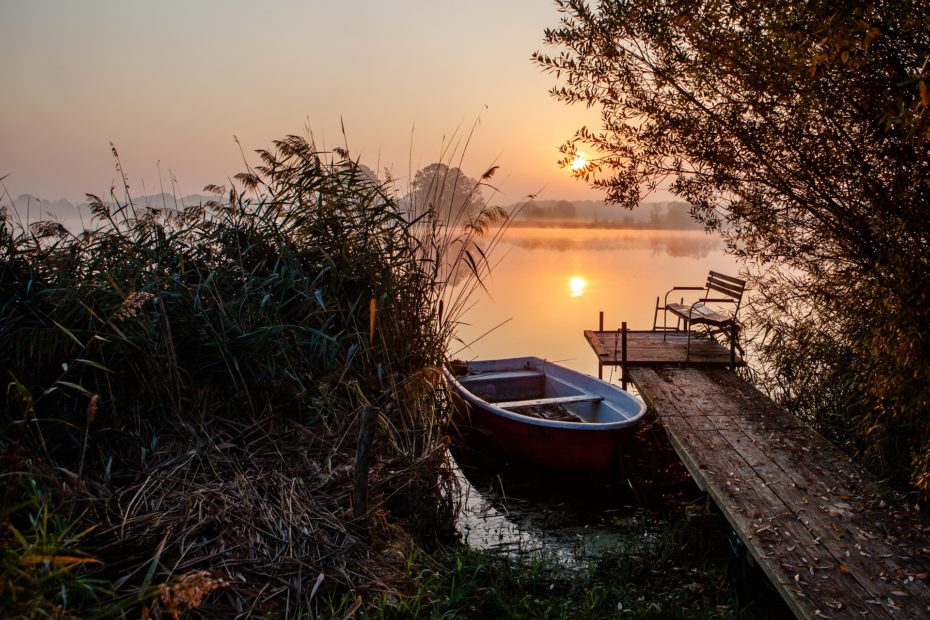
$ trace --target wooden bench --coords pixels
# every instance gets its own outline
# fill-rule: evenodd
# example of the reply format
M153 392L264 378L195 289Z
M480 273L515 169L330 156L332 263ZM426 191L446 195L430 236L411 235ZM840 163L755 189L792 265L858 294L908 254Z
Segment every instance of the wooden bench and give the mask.
M664 305L660 305L657 296L653 331L680 331L684 329L688 334L686 359L690 358L691 327L695 325L707 325L709 335L722 333L729 341L732 354L737 347L742 351L738 343L738 326L736 318L745 289L745 281L740 279L710 270L705 286L675 286L665 294ZM690 304L685 304L683 297L679 303L668 303L669 295L675 291L703 291L703 296ZM732 305L732 310L725 310L709 306L708 303ZM668 326L669 312L675 317L675 327ZM658 313L663 310L663 325L658 327Z

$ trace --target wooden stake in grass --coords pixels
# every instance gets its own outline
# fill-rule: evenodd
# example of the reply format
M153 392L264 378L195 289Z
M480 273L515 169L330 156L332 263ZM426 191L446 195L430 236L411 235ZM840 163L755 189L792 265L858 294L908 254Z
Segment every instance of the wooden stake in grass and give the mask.
M374 426L378 416L377 411L368 407L362 409L360 430L356 450L355 468L353 486L352 511L353 517L357 520L365 518L367 526L368 504L368 483L370 455L374 432Z

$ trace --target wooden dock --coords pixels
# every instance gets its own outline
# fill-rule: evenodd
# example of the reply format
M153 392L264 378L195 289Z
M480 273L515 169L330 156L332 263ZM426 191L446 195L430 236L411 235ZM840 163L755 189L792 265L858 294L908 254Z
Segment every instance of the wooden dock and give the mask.
M881 485L834 446L719 363L706 363L696 366L668 359L661 363L653 353L638 358L631 340L626 372L666 430L671 443L699 486L712 498L791 609L799 618L930 618L930 540L920 515L899 496ZM607 341L613 332L584 332L604 365L616 360Z
M638 331L626 331L625 336L622 330L606 331L585 330L584 335L598 358L600 376L604 366L633 366L643 367L666 366L670 364L688 364L694 366L729 367L734 366L742 366L744 362L740 356L711 338L692 336L689 354L687 336L686 332Z

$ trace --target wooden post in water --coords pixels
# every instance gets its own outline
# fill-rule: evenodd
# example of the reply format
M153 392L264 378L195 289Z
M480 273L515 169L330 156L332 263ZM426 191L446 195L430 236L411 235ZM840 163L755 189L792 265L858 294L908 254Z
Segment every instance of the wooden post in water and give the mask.
M624 321L621 326L621 386L625 391L627 387L627 323Z
M373 441L375 423L379 413L374 409L367 407L362 409L360 429L356 450L355 467L352 500L352 515L355 520L365 519L363 524L366 530L369 510L368 484L371 446Z
M620 336L621 330L619 327L615 334L614 348L612 354L611 361L615 367L616 365L618 355L621 351L620 344ZM623 370L621 365L621 379L622 377L622 370Z
M598 355L598 378L603 380L603 362ZM604 328L604 312L600 310L599 315L599 331L602 332Z

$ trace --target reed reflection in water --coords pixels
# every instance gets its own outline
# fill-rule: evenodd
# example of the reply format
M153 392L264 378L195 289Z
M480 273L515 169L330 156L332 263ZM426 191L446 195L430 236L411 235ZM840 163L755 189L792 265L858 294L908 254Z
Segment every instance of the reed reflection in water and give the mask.
M700 231L556 228L515 228L508 230L497 251L498 262L485 284L489 294L475 293L473 306L464 315L458 334L462 343L452 348L453 358L478 359L536 355L593 375L597 374L597 360L583 336L583 330L598 328L598 312L605 311L605 329L617 329L624 320L630 329L651 329L656 298L675 285L703 285L709 269L736 275L739 268L734 258L725 254L723 240Z

